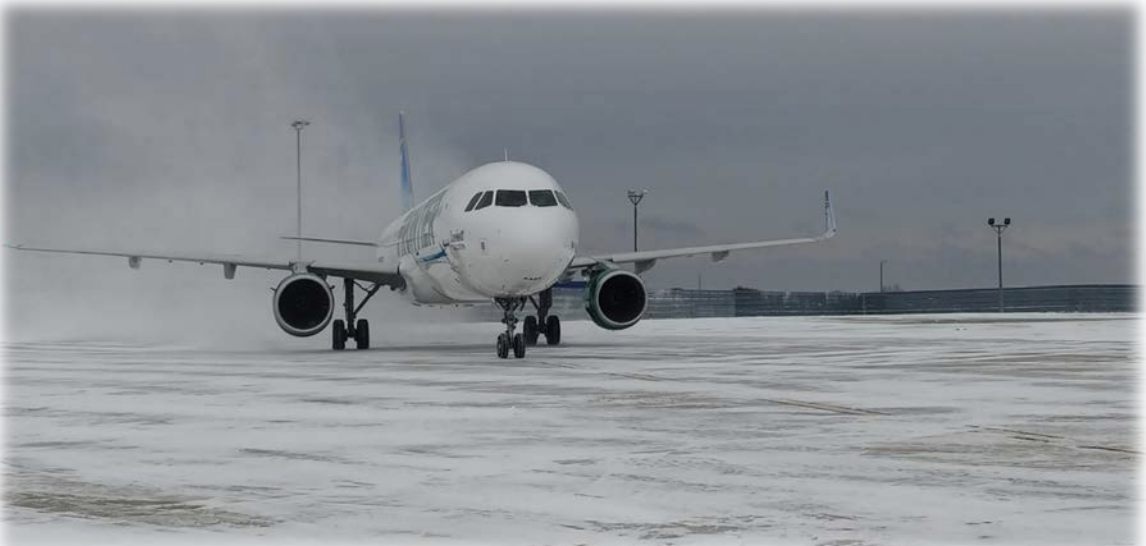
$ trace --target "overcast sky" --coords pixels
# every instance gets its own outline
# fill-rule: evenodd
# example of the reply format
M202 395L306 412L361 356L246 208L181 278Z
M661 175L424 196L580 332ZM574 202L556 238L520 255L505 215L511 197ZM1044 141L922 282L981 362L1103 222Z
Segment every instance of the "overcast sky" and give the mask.
M359 10L289 12L67 11L14 11L8 19L8 241L292 256L293 246L275 238L294 232L294 117L313 121L304 134L305 233L314 236L370 240L398 213L396 112L407 111L416 194L424 197L472 167L509 155L547 170L564 186L581 219L583 252L627 249L631 244L631 210L625 188L652 190L641 206L642 249L808 235L822 230L821 190L832 189L841 234L826 244L735 254L717 265L699 257L662 262L645 277L652 287L695 286L700 273L705 288L755 287L778 290L876 290L879 259L887 259L887 282L911 289L993 286L996 242L985 218L1011 216L1015 226L1005 234L1006 280L1013 285L1132 281L1133 18L1131 11L750 11L717 13L483 13ZM142 284L158 294L207 275L209 292L219 272L163 265L139 273L92 258L18 255L6 259L16 295L88 283L85 290ZM310 250L311 256L358 258L354 247ZM275 284L274 273L250 272L258 287ZM75 272L99 279L77 282Z

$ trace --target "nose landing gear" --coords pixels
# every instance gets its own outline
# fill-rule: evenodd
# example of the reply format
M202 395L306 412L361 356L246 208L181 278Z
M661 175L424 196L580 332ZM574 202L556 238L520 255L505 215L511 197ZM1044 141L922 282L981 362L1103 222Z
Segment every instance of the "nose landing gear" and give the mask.
M494 301L503 309L504 315L502 321L506 326L506 331L497 337L497 353L500 358L507 358L511 349L515 358L524 358L527 345L536 345L540 336L545 335L547 345L559 345L561 337L561 327L559 317L548 314L552 306L552 287L532 297L526 298L499 298ZM517 311L524 309L528 300L537 309L537 316L525 316L523 323L523 332L519 334L514 333L518 321L515 315Z
M560 344L561 332L560 321L557 316L548 314L552 306L552 287L538 294L537 299L530 297L530 301L538 311L537 317L528 316L524 319L523 330L526 345L536 345L540 336L545 335L547 345L556 345Z
M525 307L526 298L498 298L494 301L502 308L504 313L502 321L506 327L506 331L497 337L497 354L499 358L507 358L511 348L515 358L523 358L525 354L525 338L521 333L514 334L518 320L515 316L515 312Z

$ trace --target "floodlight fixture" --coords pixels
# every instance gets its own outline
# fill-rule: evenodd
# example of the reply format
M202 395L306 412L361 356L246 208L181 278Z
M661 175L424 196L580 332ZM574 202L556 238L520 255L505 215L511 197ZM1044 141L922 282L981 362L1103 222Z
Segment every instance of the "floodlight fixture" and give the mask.
M1011 217L1004 217L1002 223L996 223L995 218L991 217L987 223L997 234L997 259L998 281L998 295L999 313L1004 312L1004 298L1002 268L1002 234L1011 224Z
M633 206L633 251L638 252L638 204L642 201L644 196L650 191L646 189L635 190L630 188L627 192L628 198Z
M291 126L296 132L296 160L297 202L296 233L297 241L297 258L300 263L302 260L302 228L301 230L302 218L301 173L301 131L311 123L309 121L300 119L292 122Z

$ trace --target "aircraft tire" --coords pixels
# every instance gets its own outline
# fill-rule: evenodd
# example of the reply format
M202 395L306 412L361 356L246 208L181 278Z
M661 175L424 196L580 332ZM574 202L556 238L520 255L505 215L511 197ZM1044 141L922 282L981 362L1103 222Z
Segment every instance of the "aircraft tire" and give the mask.
M560 344L561 336L561 327L559 318L555 315L551 315L546 319L545 332L546 341L548 345L556 345Z
M538 322L536 317L532 316L528 316L524 318L523 327L523 332L526 345L536 345L540 333L538 327Z
M524 358L526 351L526 343L523 335L519 333L514 336L513 341L513 347L514 357L519 359Z
M370 346L369 322L365 319L358 320L355 335L355 341L359 350L368 349Z
M332 329L332 346L333 350L344 350L347 337L345 326L345 321L338 319L333 322Z
M509 349L509 344L506 338L506 334L499 334L497 341L497 357L504 359L508 357Z

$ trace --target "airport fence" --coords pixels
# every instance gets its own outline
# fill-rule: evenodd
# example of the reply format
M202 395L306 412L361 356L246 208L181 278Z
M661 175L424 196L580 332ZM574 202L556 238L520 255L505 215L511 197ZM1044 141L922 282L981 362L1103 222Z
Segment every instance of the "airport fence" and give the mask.
M994 312L998 310L998 289L965 289L860 293L835 291L828 292L768 291L746 288L727 290L703 290L673 288L647 290L648 306L645 319L674 318L881 314L979 312ZM1004 309L1010 312L1130 312L1138 309L1138 287L1134 285L1062 285L1055 286L1004 288ZM553 313L566 320L586 319L582 289L554 289ZM500 321L501 312L491 304L478 307L469 315L476 320Z
M703 290L672 288L672 289L647 290L648 306L645 317L650 318L688 318L711 317L727 317L736 316L736 298L733 291Z
M1137 309L1138 287L1134 285L1065 285L1009 288L1003 289L1003 307L1005 311L1018 312L1129 312ZM990 312L999 310L999 289L963 289L959 290L943 290L876 293L864 294L863 305L868 313L936 313L959 312Z

